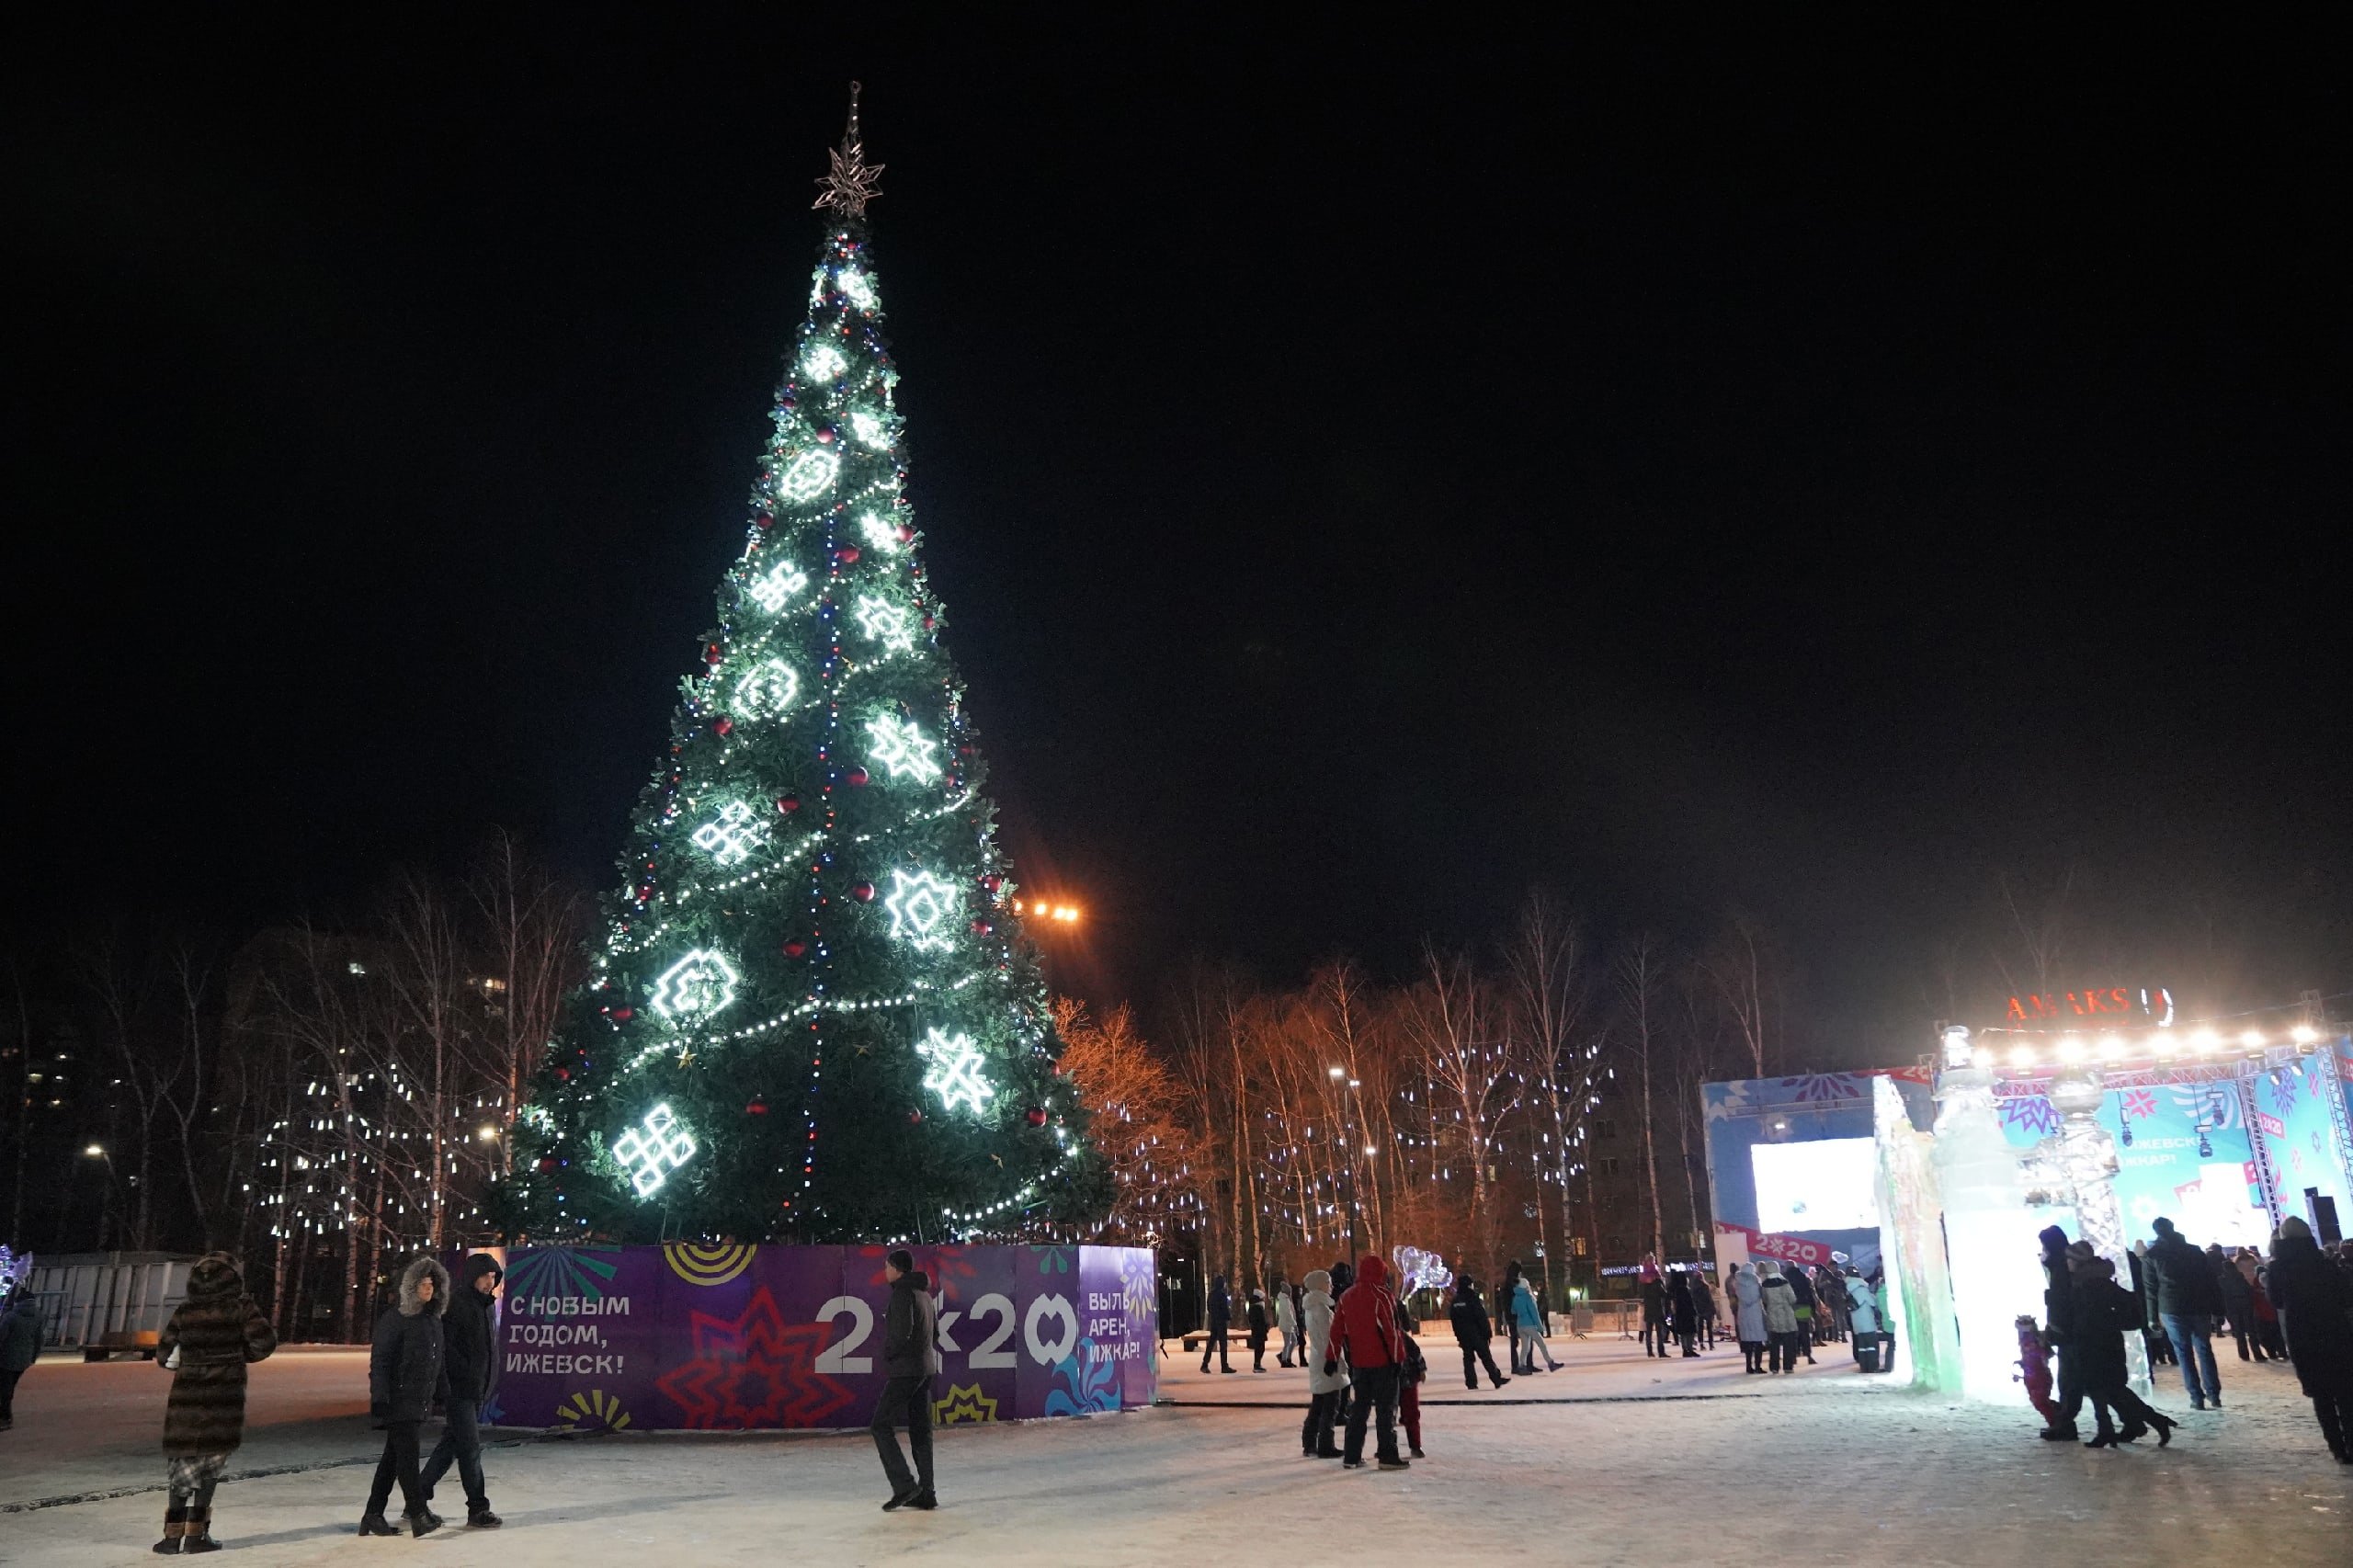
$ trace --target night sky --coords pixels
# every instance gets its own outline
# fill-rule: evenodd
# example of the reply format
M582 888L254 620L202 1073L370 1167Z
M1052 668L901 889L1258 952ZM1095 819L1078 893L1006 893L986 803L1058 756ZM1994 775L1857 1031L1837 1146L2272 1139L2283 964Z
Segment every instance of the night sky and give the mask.
M855 75L882 187L875 241L930 561L1024 876L1096 912L1079 989L1149 998L1196 952L1282 981L1336 949L1397 973L1420 940L1485 941L1531 881L1559 888L1608 937L1648 926L1689 941L1737 905L1777 931L1800 980L1799 1051L1824 1064L1910 1059L1945 1004L1939 951L1981 973L1996 887L2077 881L2079 983L2174 983L2219 1008L2353 986L2342 543L2349 497L2347 104L2338 40L2267 32L2086 37L1978 28L1865 35L1790 13L1753 33L1273 35L1248 13L1166 32L917 27L910 11L810 33L779 6L619 25L550 7L516 21L188 20L18 37L5 70L7 728L18 929L153 912L227 928L350 904L398 864L451 867L495 823L600 888L742 529L744 498L821 231L808 207Z

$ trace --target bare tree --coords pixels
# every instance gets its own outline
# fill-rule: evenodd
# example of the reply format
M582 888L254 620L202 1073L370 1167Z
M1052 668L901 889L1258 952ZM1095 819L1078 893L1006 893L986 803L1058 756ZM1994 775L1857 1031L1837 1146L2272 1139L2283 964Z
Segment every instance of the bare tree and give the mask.
M1623 1025L1622 1048L1631 1057L1636 1071L1654 1255L1665 1256L1663 1219L1659 1193L1654 1119L1654 1081L1663 991L1665 982L1664 957L1656 937L1643 933L1627 943L1620 951L1611 973Z
M1473 1240L1483 1272L1491 1267L1497 1238L1492 1190L1495 1176L1491 1156L1495 1127L1518 1105L1519 1077L1495 1022L1489 988L1465 957L1441 955L1434 947L1425 945L1425 979L1409 993L1404 1014L1405 1028L1419 1055L1420 1065L1451 1124L1440 1119L1434 1128L1435 1136L1458 1147L1470 1167Z
M1746 915L1735 914L1700 963L1723 1009L1734 1026L1745 1048L1754 1078L1768 1076L1773 984L1771 966L1761 926Z
M1599 1040L1587 1038L1583 1024L1589 998L1581 928L1544 892L1533 890L1525 901L1504 956L1509 1002L1506 1023L1512 1038L1512 1056L1525 1064L1530 1083L1529 1117L1544 1150L1536 1203L1541 1234L1543 1186L1556 1187L1563 1238L1574 1235L1570 1192L1586 1153L1589 1118L1597 1103L1595 1074Z
M1158 1059L1137 1028L1130 1007L1119 1006L1098 1024L1077 1000L1059 997L1053 1004L1057 1030L1064 1045L1058 1069L1074 1081L1090 1111L1093 1140L1112 1170L1115 1205L1103 1224L1106 1236L1136 1238L1164 1233L1178 1215L1199 1208L1189 1159L1190 1137L1177 1116L1181 1089L1176 1075Z

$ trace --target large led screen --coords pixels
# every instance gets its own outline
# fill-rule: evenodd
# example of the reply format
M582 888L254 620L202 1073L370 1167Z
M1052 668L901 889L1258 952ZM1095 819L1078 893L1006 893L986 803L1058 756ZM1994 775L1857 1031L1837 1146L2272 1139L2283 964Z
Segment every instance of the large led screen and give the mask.
M1751 1151L1760 1230L1770 1233L1813 1233L1873 1228L1879 1223L1874 1187L1875 1140L1864 1137L1782 1143L1758 1143Z

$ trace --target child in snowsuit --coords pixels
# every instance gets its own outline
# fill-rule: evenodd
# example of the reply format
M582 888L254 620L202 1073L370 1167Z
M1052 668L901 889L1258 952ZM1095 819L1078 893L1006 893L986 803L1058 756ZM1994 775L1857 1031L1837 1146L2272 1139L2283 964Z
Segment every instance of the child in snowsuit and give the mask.
M2044 1342L2033 1314L2020 1314L2014 1320L2019 1345L2020 1379L2032 1406L2043 1418L2048 1427L2059 1425L2060 1408L2052 1398L2053 1383L2049 1349Z

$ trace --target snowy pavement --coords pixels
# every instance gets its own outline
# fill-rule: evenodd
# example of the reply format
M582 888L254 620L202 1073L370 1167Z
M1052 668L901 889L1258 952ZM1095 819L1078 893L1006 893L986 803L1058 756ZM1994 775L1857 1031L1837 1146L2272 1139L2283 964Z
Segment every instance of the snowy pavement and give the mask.
M1208 1376L1171 1357L1163 1390L1176 1404L1147 1412L941 1433L938 1513L882 1515L881 1472L864 1435L633 1436L502 1440L486 1455L494 1503L509 1522L493 1536L451 1528L422 1541L353 1539L374 1444L347 1394L359 1353L291 1353L256 1368L255 1426L231 1473L301 1461L328 1467L224 1483L214 1529L244 1562L335 1565L423 1556L448 1564L753 1563L1188 1564L1233 1558L1280 1564L1427 1562L1494 1551L1533 1563L1682 1563L1764 1555L1915 1568L2061 1561L2200 1564L2258 1558L2269 1568L2353 1562L2353 1471L2332 1463L2286 1370L2225 1362L2226 1412L2188 1415L2172 1449L2097 1452L2037 1442L2029 1412L1958 1406L1854 1373L1831 1355L1796 1378L1744 1378L1735 1355L1663 1364L1603 1340L1559 1347L1572 1368L1471 1397L1441 1381L1453 1363L1435 1357L1423 1460L1405 1473L1352 1472L1297 1454L1299 1374ZM15 1432L0 1435L0 1509L104 1473L116 1487L161 1483L153 1445L165 1378L146 1365L92 1368L51 1361L25 1378ZM163 1494L149 1493L0 1513L0 1562L69 1568L152 1561ZM2180 1412L2179 1383L2158 1386L2159 1407ZM440 1496L443 1512L460 1517L453 1477Z

